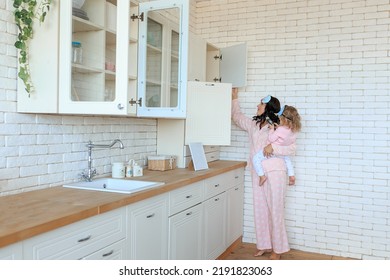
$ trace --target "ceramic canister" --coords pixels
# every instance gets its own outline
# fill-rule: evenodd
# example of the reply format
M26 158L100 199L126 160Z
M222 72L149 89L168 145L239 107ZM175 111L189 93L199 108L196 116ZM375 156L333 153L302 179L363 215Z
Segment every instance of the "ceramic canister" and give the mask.
M112 164L112 178L125 178L125 167L124 163L120 162L115 162L113 163Z

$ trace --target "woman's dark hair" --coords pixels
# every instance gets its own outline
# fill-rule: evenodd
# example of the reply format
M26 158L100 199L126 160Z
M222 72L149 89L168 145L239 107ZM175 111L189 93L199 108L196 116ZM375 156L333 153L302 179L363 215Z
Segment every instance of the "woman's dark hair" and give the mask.
M279 100L276 98L271 96L271 97L270 101L266 103L266 106L263 114L254 116L252 120L256 121L256 126L258 123L261 130L263 124L266 123L267 118L268 118L274 123L280 124L279 123L279 118L277 114L280 110L281 109Z

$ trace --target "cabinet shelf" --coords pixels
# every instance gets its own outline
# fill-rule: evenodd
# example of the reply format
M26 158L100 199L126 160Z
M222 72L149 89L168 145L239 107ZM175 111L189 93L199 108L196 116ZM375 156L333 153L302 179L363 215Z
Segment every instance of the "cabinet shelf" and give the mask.
M161 82L157 80L153 80L149 79L146 81L147 84L152 85L156 85L161 86Z
M160 48L159 48L155 46L148 44L147 46L148 50L152 51L154 53L160 53L161 55L162 51Z
M72 64L72 72L81 73L91 73L89 74L98 73L102 73L103 71L102 69L91 67L86 66L78 64Z
M103 30L104 28L103 26L96 24L90 21L85 20L76 16L72 16L73 22L73 32L83 32L96 31Z
M116 73L112 71L106 70L105 72L106 76L106 80L115 81Z
M138 43L138 39L134 37L130 37L129 40L129 41L131 44L135 44Z
M106 44L109 45L116 45L116 33L111 31L106 30Z

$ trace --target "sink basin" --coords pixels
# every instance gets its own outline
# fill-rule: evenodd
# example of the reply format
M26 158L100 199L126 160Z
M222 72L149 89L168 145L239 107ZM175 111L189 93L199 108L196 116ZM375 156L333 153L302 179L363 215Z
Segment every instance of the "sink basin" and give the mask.
M163 185L163 182L144 181L136 180L126 180L106 178L100 178L102 179L97 179L90 182L80 182L69 184L62 185L64 186L62 187L89 190L109 192L126 193L128 194L136 192Z

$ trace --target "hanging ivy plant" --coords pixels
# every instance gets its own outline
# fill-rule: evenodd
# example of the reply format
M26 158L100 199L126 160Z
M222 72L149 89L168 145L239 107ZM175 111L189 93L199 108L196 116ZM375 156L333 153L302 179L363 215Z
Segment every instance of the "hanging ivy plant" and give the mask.
M36 20L42 23L45 21L46 16L50 9L50 5L53 0L43 0L38 4L36 0L14 0L13 5L15 9L14 12L15 22L18 28L18 36L16 41L14 45L18 49L19 55L19 66L18 77L24 82L25 88L30 98L30 93L34 92L34 89L30 74L29 61L29 55L28 46L29 40L33 38L33 24Z

